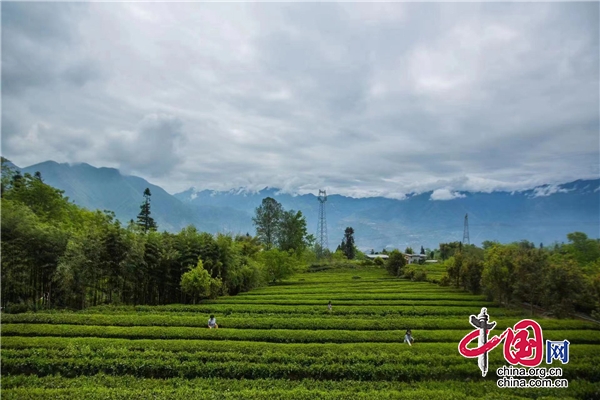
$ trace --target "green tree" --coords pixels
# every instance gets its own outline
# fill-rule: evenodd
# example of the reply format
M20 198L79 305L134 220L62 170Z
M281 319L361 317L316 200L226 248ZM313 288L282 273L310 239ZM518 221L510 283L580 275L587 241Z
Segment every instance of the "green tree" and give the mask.
M584 294L585 282L584 276L574 260L567 258L558 256L551 259L548 267L547 272L543 278L543 296L542 298L543 306L551 311L558 317L564 317L568 316L575 311L576 306Z
M57 274L56 283L63 292L67 305L76 308L84 308L88 306L94 306L107 300L108 296L104 283L108 280L109 274L106 259L112 255L107 254L103 236L104 227L108 220L108 216L100 211L88 213L82 229L78 231L70 237L65 253L60 259Z
M466 257L462 264L459 275L460 275L460 280L464 289L469 291L475 294L479 293L481 289L481 279L484 266L483 265L483 261L476 259L472 257Z
M499 245L500 243L496 241L492 241L486 240L482 242L482 246L484 250L487 250L496 245Z
M11 162L7 159L1 156L0 160L1 176L1 190L0 192L2 197L4 196L4 192L10 189L12 177L15 175L15 170L9 163Z
M404 266L406 265L406 260L403 254L397 250L393 250L389 255L386 264L386 268L389 273L394 276L398 276L402 275Z
M14 174L9 178L4 167L1 204L2 214L1 225L2 259L1 278L2 306L11 311L33 309L42 306L66 307L78 309L104 303L127 304L160 304L191 301L191 297L186 297L181 285L182 276L199 260L203 260L202 269L209 273L209 288L203 297L216 297L223 292L233 294L241 290L248 290L264 283L262 263L258 260L261 247L256 239L248 237L241 243L226 235L213 236L189 226L176 235L165 232L160 234L150 228L147 232L133 221L124 229L112 211L89 211L78 207L63 196L63 192L47 185L37 176ZM201 293L195 293L195 301ZM186 279L193 278L192 272Z
M533 315L534 306L541 304L543 292L543 278L547 275L548 261L546 255L534 249L522 247L514 253L514 273L516 277L514 284L514 293L515 297L522 301L526 302L530 304L530 313Z
M287 252L276 249L270 249L272 250L263 251L260 258L264 266L264 270L268 282L273 282L280 281L289 277L294 273L297 267L297 262L296 258Z
M8 304L27 303L33 307L39 298L52 290L52 277L57 267L60 257L66 248L67 237L64 231L57 225L43 222L26 205L2 198L1 236L2 244L2 268L0 268L2 289L2 304L5 308Z
M594 275L589 278L590 290L594 304L594 309L591 314L594 319L600 320L600 270Z
M459 252L455 253L455 254L445 261L446 271L448 277L453 284L457 287L461 287L461 278L464 261L464 256Z
M101 237L102 244L104 248L104 260L101 268L105 273L106 279L104 283L104 290L107 296L107 301L111 303L116 300L121 301L121 289L123 285L123 280L125 275L123 266L129 250L125 236L125 232L120 225L118 220L113 221L114 215L108 219L108 223L104 224Z
M197 299L204 297L209 297L211 292L211 280L209 272L203 268L203 263L199 258L196 267L192 268L181 276L181 288L183 292L192 297L194 305Z
M513 290L516 278L515 272L515 264L514 262L516 249L514 245L494 245L486 251L485 255L484 268L482 275L482 282L486 293L496 301L505 304L510 304L513 300Z
M361 251L355 247L355 257L354 259L359 261L363 261L367 259L366 254Z
M461 253L467 258L472 258L479 261L483 261L484 259L485 252L483 249L471 244L467 244L462 246Z
M462 243L460 242L454 242L450 243L440 243L439 250L440 248L440 259L445 260L452 256L457 252L462 249Z
M278 236L280 224L283 213L283 207L275 199L268 197L262 200L261 206L257 207L253 218L253 222L256 227L257 236L264 245L266 250L271 250L275 244Z
M414 254L414 252L412 248L410 247L406 247L405 252L403 253L408 254Z
M163 246L162 241L162 235L155 231L150 231L145 235L143 271L139 278L138 285L140 289L140 302L144 304L158 304L159 292L159 284L164 278L161 273L161 250Z
M257 237L252 237L248 233L245 235L237 235L234 241L240 245L239 250L243 257L248 257L253 258L261 251L260 242Z
M350 261L355 258L355 252L354 231L352 227L347 227L345 230L344 237L340 246L340 249Z
M348 259L345 253L340 249L331 254L331 259L334 263L338 263L343 262L348 260Z
M292 251L300 255L308 245L308 238L306 220L300 211L291 210L282 212L279 229L277 231L277 240L279 249L283 251Z
M144 198L144 201L140 207L140 212L137 217L137 225L142 229L144 233L157 230L157 225L154 220L150 215L151 214L150 205L151 192L150 192L149 188L146 188L143 194Z
M156 272L159 278L157 282L157 288L158 296L157 300L158 304L166 304L177 301L178 290L180 290L180 277L178 274L179 267L177 261L179 257L179 253L176 249L176 235L164 231L161 236L161 245L159 251L159 264Z
M36 307L40 298L44 297L44 306L54 302L53 279L59 260L66 248L70 230L80 223L83 213L56 189L47 185L28 174L15 173L9 182L7 178L7 166L5 160L3 175L4 190L2 198L2 287L8 290L3 292L2 303L29 303L32 307ZM51 295L50 301L46 300Z
M585 233L579 232L568 233L567 237L569 241L569 244L565 245L566 250L577 262L581 267L588 263L594 262L600 258L600 242L589 238Z

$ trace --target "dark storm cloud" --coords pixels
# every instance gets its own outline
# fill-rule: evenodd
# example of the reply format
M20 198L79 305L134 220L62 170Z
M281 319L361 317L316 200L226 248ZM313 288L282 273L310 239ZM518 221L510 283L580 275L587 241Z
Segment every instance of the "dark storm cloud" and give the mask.
M406 3L348 4L78 3L6 3L2 11L2 153L21 166L50 159L116 167L151 179L173 192L191 186L214 189L279 187L303 192L325 187L330 191L357 196L376 195L403 198L406 193L435 190L431 200L445 200L458 196L456 190L519 190L538 185L599 176L598 3L556 4L534 3L460 4Z

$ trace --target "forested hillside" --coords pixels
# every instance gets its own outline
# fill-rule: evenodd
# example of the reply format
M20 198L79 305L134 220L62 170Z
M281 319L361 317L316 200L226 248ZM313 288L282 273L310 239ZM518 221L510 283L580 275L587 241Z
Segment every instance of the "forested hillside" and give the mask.
M201 232L191 225L177 233L160 232L142 223L144 210L151 211L149 191L147 203L141 201L135 206L140 212L137 223L131 222L125 227L116 219L112 211L88 210L71 203L63 192L44 183L42 175L15 172L9 165L3 165L1 206L2 210L2 305L8 311L20 311L50 307L65 307L79 309L98 304L159 304L195 302L199 299L247 291L266 282L283 278L305 263L305 247L306 226L301 224L300 237L297 231L286 231L296 239L282 251L277 247L263 252L259 239L246 235L235 236Z
M346 227L351 226L356 230L356 246L362 250L423 246L433 248L442 242L450 242L462 239L464 215L469 214L470 242L479 245L486 239L509 243L525 239L546 244L563 241L567 234L574 231L582 232L593 238L597 238L600 224L600 179L577 181L560 185L544 185L521 192L459 192L454 199L440 200L431 191L418 194L409 194L402 200L379 197L354 198L330 193L326 204L327 224L332 251L339 242ZM203 232L243 234L254 232L252 218L254 211L265 197L272 197L287 208L301 211L306 218L308 231L314 234L317 228L318 202L313 194L296 195L273 188L266 188L257 192L241 188L229 191L189 190L172 195L162 188L136 176L128 176L113 168L98 168L85 163L71 164L48 161L20 169L33 175L39 170L47 184L65 191L65 195L78 205L90 209L111 210L124 225L137 214L142 192L148 187L152 192L153 216L162 229L175 234L191 224Z
M545 247L541 244L537 246L528 240L507 244L485 240L482 248L472 245L464 245L460 242L441 243L440 248L435 250L433 255L444 262L440 264L420 265L406 265L403 255L396 250L389 253L389 258L385 265L391 275L414 280L426 280L446 286L451 286L476 294L484 294L496 303L508 307L522 308L525 304L531 312L542 310L546 315L566 317L576 312L592 315L600 321L600 240L588 238L583 232L573 232L567 235L568 243Z
M360 261L364 264L372 264L356 247L353 227L346 227L344 240L335 253L314 246L315 238L308 231L306 219L300 210L287 210L273 198L267 196L256 209L253 221L258 236L203 233L191 225L176 233L157 230L152 215L151 191L144 191L146 200L134 204L141 214L124 227L111 210L89 210L71 203L63 192L44 183L42 175L16 172L9 164L4 164L2 176L2 306L11 311L56 307L79 309L102 304L153 305L176 303L194 303L202 299L235 294L288 277L295 272L305 269L321 255L329 262ZM563 317L577 311L598 316L600 311L600 242L580 232L567 234L568 243L545 247L526 241L509 244L484 241L483 248L458 242L440 243L439 249L423 251L428 257L442 259L446 275L437 281L479 294L506 306L520 305L524 302ZM404 268L402 255L394 250L385 266L394 275L416 280L425 279L413 266Z

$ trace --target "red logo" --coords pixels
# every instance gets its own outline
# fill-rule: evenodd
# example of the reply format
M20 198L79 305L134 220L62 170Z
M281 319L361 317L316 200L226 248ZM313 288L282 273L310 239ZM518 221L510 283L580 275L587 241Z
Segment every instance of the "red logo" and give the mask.
M506 361L513 365L520 365L528 367L536 367L541 363L543 356L543 341L542 328L537 322L527 319L522 320L515 324L513 328L508 328L499 336L494 336L488 339L488 335L491 329L495 326L495 322L489 323L486 309L484 307L478 316L471 315L470 322L476 329L469 333L459 342L458 350L461 355L468 358L479 358L479 366L482 371L482 376L486 375L488 367L487 353L496 347L504 340L504 357ZM478 339L478 347L472 348L467 347L474 339ZM532 334L531 338L528 336Z

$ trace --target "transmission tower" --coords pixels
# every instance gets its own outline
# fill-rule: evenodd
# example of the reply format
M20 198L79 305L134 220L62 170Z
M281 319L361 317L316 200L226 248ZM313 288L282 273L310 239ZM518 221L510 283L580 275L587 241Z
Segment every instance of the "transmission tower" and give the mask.
M320 258L323 254L324 250L329 248L328 247L327 228L325 203L327 200L326 190L319 190L318 201L319 199L319 214L317 232L317 238L316 242L318 246L317 251L317 256Z
M464 228L462 244L470 244L469 232L468 223L468 214L466 214L464 220Z

